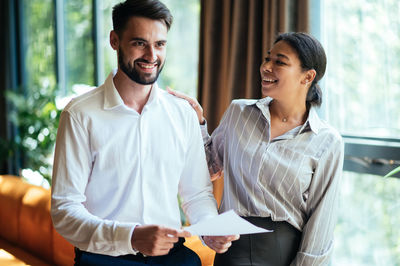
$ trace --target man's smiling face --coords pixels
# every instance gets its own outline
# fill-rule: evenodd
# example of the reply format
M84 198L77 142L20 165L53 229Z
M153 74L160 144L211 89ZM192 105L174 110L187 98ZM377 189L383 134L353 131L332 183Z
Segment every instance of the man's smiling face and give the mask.
M133 81L140 84L145 85L153 84L157 79L164 65L166 55L167 27L161 20L154 20L142 17L131 17L127 23L124 30L119 36L118 55L118 63L121 70Z

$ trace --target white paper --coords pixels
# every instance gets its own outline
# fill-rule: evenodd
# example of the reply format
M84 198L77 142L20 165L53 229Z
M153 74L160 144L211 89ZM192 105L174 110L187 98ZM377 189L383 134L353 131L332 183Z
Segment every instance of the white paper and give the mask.
M263 228L258 227L250 223L236 214L233 210L231 210L226 212L207 220L201 221L199 223L183 228L185 230L189 232L193 235L208 236L220 236L227 235L248 234L263 233L272 232L272 230L267 230Z

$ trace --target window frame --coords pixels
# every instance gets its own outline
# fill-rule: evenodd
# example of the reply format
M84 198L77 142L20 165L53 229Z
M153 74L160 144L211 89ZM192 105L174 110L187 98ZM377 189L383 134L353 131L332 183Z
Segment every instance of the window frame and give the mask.
M384 176L395 168L400 166L400 139L390 138L368 137L357 135L341 134L345 145L343 170L359 173L371 174L379 176ZM320 0L311 0L310 7L310 30L312 35L321 41L321 33L324 21L321 18L321 11L322 5ZM322 117L324 117L325 111L325 107L324 103L318 113ZM394 178L400 178L400 171L392 176ZM324 82L322 79L322 85Z

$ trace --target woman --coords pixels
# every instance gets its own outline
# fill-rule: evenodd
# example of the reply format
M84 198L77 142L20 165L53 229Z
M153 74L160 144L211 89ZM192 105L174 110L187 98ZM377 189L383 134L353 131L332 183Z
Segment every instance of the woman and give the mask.
M326 56L321 44L313 37L304 33L285 33L278 36L260 68L262 93L265 97L259 100L234 100L225 113L217 129L209 136L205 125L202 128L206 151L211 174L224 170L224 192L220 208L220 213L232 209L255 225L269 229L274 229L273 233L246 235L235 241L226 253L216 255L215 265L324 265L328 263L333 246L333 238L340 180L343 161L343 145L340 135L318 116L315 109L321 105L322 94L317 82L323 77L326 67ZM197 112L200 124L205 124L201 106L193 99L175 92L170 92L189 101ZM204 236L204 241L210 246L220 244Z

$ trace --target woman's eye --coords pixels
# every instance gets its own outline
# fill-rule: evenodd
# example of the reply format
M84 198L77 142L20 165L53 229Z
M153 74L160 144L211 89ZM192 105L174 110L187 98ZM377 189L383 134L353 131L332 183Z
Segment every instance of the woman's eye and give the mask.
M285 65L285 63L279 60L278 61L277 59L276 64L281 65Z
M265 59L265 62L269 62L270 60L269 56L268 58L267 56Z

